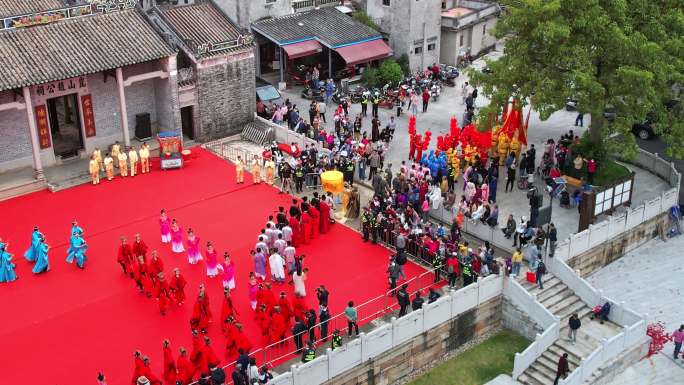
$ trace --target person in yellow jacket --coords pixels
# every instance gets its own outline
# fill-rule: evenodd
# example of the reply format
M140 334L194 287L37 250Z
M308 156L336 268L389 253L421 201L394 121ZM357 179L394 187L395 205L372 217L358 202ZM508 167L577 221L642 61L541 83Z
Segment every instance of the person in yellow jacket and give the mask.
M99 180L100 164L95 154L93 154L89 163L89 171L91 176L92 182L93 185L97 185L100 181Z
M112 157L111 157L109 153L107 153L103 161L104 166L106 175L108 180L109 181L113 180L114 174L114 161Z
M118 156L118 161L120 172L120 176L123 177L127 177L128 175L128 171L127 160L128 158L125 152L124 150L124 152L120 152Z
M271 187L274 183L274 178L275 164L272 159L268 159L265 163L264 168L265 168L266 176L266 181Z
M253 178L253 183L256 184L260 184L261 182L261 169L260 162L258 156L259 155L254 155L254 157L251 164L251 170Z
M244 183L244 174L245 164L240 155L237 157L236 168L236 184L240 184Z
M141 172L144 174L150 172L150 160L149 162L150 153L149 146L144 142L141 147L139 151L139 156L141 164Z
M517 277L519 272L522 265L523 255L520 247L518 247L511 257L512 267L512 269L511 274L515 277Z
M129 149L128 158L130 165L130 176L133 177L136 175L137 169L138 158L138 154L133 146Z
M117 141L112 145L111 150L111 155L114 160L115 160L114 165L115 167L119 167L118 161L119 157L119 155L121 152L121 147L118 141Z
M93 152L93 156L97 161L98 162L100 171L103 171L104 169L103 159L102 154L99 148L96 148Z

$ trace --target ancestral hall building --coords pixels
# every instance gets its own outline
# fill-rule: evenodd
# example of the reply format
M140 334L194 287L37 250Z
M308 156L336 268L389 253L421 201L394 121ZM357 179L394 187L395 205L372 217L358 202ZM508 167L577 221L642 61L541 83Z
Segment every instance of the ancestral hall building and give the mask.
M164 131L183 132L186 138L204 140L239 132L245 123L253 119L255 104L253 38L239 28L210 1L197 1L193 4L175 7L143 9L133 0L1 0L0 5L0 141L0 172L31 166L38 180L44 179L43 169L70 159L87 157L96 147L104 150L116 141L127 146L137 137L142 140Z

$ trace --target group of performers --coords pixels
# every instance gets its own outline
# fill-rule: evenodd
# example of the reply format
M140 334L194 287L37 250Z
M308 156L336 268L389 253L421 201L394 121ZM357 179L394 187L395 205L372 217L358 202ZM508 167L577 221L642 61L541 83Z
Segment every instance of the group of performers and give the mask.
M184 277L182 276L179 268L174 268L172 278L167 280L164 273L164 264L156 250L152 250L149 261L147 257L148 247L141 238L140 234L136 234L133 246L129 245L126 238L122 236L117 255L117 261L120 265L124 274L133 279L139 291L150 298L154 298L158 300L159 310L161 315L165 315L171 303L181 306L185 299L185 287L187 283Z
M114 169L118 167L121 178L129 176L133 177L137 174L139 162L141 166L141 174L150 173L150 149L148 144L144 142L138 151L134 146L129 147L128 151L122 148L118 141L111 146L111 151L107 153L103 157L100 149L96 148L91 157L89 164L89 172L91 176L92 184L96 185L100 183L100 176L101 172L105 173L106 178L110 181L114 179Z
M36 225L33 230L31 237L31 244L24 254L25 259L29 262L34 264L32 271L35 274L40 274L50 270L49 255L50 246L46 243L45 237ZM73 220L70 235L70 245L67 251L66 262L72 264L75 259L77 267L84 270L87 257L85 253L88 246L83 238L84 232L77 222ZM3 243L0 239L0 282L11 282L17 279L15 270L16 265L12 260L13 254L8 253L8 243Z

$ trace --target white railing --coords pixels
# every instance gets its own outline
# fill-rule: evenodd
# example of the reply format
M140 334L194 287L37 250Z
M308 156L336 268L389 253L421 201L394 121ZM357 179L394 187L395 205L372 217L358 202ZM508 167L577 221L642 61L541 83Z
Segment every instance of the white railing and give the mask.
M330 151L322 146L321 143L309 138L290 129L285 124L281 125L255 115L255 119L263 124L270 126L275 131L275 140L280 143L290 144L294 143L303 150L307 146L315 146L322 154L329 155Z
M506 279L504 286L504 297L508 299L516 306L525 311L532 320L544 330L542 334L537 334L534 341L522 352L515 354L512 376L515 380L546 351L559 338L560 326L560 320L555 316L539 302L537 301L536 296L530 293L519 284L516 279L510 277Z
M492 299L502 295L504 290L503 277L491 275L473 284L443 296L433 303L424 305L423 309L412 312L401 318L393 318L391 323L379 327L368 333L361 333L358 339L352 341L335 350L327 349L326 353L312 361L304 364L292 365L290 371L277 376L269 383L277 385L316 385L324 383L347 370L406 342L439 325L449 321L467 311L471 310Z

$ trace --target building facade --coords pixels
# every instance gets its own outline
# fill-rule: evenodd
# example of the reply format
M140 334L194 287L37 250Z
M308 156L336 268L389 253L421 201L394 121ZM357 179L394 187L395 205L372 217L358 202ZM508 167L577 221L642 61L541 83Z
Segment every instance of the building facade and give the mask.
M60 0L5 0L0 6L0 114L0 173L30 167L34 169L36 179L44 180L44 168L87 157L97 148L105 152L115 141L128 148L136 138L144 140L166 131L183 132L188 139L206 140L239 132L245 124L253 119L255 109L254 52L251 35L243 34L212 2L198 1L193 5L172 7L196 23L182 24L179 18L159 16L174 11L158 9L154 4L147 12L134 1L73 3Z
M404 54L408 55L410 69L414 71L428 67L440 61L441 29L441 0L423 0L417 1L395 0L366 0L358 3L374 22L379 25L382 32L389 35L389 43L397 57Z
M318 7L336 6L341 4L340 0L216 0L217 5L225 12L230 15L235 15L235 22L242 28L250 28L250 24L261 19L279 17L291 14L297 12L308 11Z
M442 1L441 24L441 46L440 62L451 65L456 65L468 54L474 57L480 56L495 47L497 39L489 33L496 25L501 10L497 3L489 1L467 0L449 0Z

